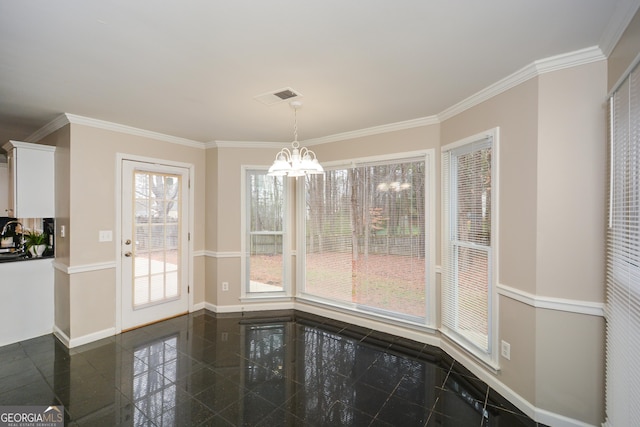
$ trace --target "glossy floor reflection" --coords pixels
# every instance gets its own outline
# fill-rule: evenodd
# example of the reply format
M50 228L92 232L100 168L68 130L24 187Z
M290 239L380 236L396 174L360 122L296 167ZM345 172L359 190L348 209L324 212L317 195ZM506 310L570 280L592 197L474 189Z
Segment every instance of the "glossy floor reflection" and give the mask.
M396 337L300 312L274 312L246 315L242 317L200 311L69 350L51 335L0 347L0 405L65 405L67 425L90 426L366 426L533 426L537 425L440 350Z

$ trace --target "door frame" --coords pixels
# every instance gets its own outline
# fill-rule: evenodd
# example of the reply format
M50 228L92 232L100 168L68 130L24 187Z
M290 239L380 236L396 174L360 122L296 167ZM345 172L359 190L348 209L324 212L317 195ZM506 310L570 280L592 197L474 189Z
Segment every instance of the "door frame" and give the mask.
M190 184L194 182L195 173L195 167L193 164L124 153L116 153L115 182L115 231L114 240L116 265L115 296L115 334L122 333L122 244L121 240L122 232L122 177L123 161L132 161L158 165L159 166L170 166L183 168L188 170L188 175L189 183L187 187L188 195L188 213L187 220L188 224L187 229L189 236L194 236L194 205L195 207L194 187ZM193 262L193 238L189 238L187 246L187 265L182 267L187 269L186 273L187 277L188 295L188 311L192 312L194 307Z

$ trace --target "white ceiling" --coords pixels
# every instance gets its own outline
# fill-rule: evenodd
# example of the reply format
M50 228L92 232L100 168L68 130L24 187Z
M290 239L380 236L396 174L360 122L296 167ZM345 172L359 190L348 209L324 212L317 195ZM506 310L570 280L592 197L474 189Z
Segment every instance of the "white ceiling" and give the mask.
M638 6L638 0L395 0L329 0L315 1L293 0L186 0L108 0L0 0L0 145L8 139L22 140L64 112L135 127L201 142L222 141L290 141L292 137L292 112L286 103L268 107L253 99L257 95L288 86L302 93L303 109L298 113L299 137L304 140L436 115L540 59L599 45L606 55Z

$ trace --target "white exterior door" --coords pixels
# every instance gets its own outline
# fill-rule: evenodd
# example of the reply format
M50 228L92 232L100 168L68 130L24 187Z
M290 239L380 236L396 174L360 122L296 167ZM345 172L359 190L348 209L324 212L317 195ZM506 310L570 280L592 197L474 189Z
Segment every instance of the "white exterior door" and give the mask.
M188 312L189 308L188 285L188 267L189 193L188 189L189 169L134 161L122 160L121 237L121 310L122 330L134 328Z

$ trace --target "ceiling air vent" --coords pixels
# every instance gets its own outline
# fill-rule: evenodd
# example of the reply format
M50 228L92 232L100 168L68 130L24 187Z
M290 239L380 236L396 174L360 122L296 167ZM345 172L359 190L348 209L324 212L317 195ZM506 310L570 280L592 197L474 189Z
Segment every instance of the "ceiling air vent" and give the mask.
M279 89L261 95L255 96L254 99L264 104L269 106L274 105L278 103L296 98L303 97L300 93L289 87L285 88Z

